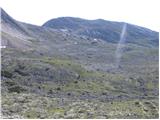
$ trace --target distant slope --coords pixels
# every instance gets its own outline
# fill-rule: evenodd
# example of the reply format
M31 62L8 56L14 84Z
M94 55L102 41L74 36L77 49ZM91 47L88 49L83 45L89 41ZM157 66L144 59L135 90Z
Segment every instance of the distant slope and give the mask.
M34 49L39 52L41 51L48 52L46 51L52 50L52 46L54 46L54 42L53 42L58 36L62 36L58 34L62 34L64 33L60 33L55 30L49 29L47 27L47 29L40 26L33 25L21 22L14 19L9 15L1 8L1 25L2 27L1 31L2 41L2 45L4 45L8 48L14 48L22 50ZM42 47L39 47L40 46Z
M83 35L94 38L100 39L114 43L116 43L120 40L119 39L124 22L117 22L107 21L102 19L92 20L87 20L79 18L67 17L59 17L61 18L52 19L43 24L44 27L48 27L56 29L64 29L70 31L79 35ZM134 43L146 46L154 45L152 46L158 46L158 36L159 36L158 32L153 31L146 28L140 27L135 25L127 24L127 38L126 38L128 43Z
M17 21L10 16L1 8L1 20L2 30L5 32L11 32L9 33L14 32L15 35L15 32L19 32L24 35L30 35L28 33L23 26L22 24L21 26L21 23Z

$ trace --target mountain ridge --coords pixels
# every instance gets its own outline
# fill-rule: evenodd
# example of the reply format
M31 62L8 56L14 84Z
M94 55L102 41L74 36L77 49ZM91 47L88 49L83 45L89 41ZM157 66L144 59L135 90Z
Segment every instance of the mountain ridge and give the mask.
M145 46L159 46L159 33L155 31L150 30L150 29L127 23L123 22L114 22L101 19L89 20L80 18L68 17L60 17L58 18L57 18L49 20L46 22L41 26L36 26L38 27L42 27L48 29L60 30L63 29L68 30L66 31L71 32L74 34L81 35L79 36L84 36L97 39L102 39L102 40L114 43L118 43L120 38L121 31L124 23L127 24L127 32L126 43L133 43L143 45L142 42L145 41L144 47ZM11 17L2 9L1 10L1 18L2 22L6 23L10 23L7 25L13 26L18 32L18 30L21 31L22 34L29 36L31 36L29 32L26 28L24 24L28 24L29 25L28 23L19 22Z
M57 29L66 29L70 31L79 35L83 35L94 38L101 39L105 41L113 42L115 43L119 42L120 37L119 39L124 22L114 22L101 19L92 20L88 20L80 18L68 17L58 17L60 18L52 19L43 24L42 26L45 27ZM159 41L158 40L159 33L155 31L150 30L150 29L126 23L124 24L127 24L127 33L128 33L126 42L129 42L134 43L132 42L138 43L138 42L133 40L138 39L140 39L138 40L145 39L150 43L148 44L152 44L156 46L157 46Z

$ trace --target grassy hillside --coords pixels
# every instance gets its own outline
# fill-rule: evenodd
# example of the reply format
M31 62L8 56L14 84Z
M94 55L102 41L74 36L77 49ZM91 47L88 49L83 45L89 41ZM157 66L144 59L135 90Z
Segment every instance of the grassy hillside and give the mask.
M158 49L156 45L151 44L145 39L140 40L134 36L136 43L130 42L125 44L119 66L116 66L116 56L117 43L104 41L98 38L95 42L95 38L79 35L71 32L58 29L54 29L32 25L16 21L4 12L2 18L3 20L2 25L2 40L7 47L1 50L2 54L1 59L2 67L1 71L2 85L2 118L82 118L91 118L89 119L98 118L136 118L158 118L158 104L159 90ZM93 21L93 24L98 24L103 25L107 21L100 20L96 21ZM84 20L78 20L78 25ZM111 26L116 23L112 22Z

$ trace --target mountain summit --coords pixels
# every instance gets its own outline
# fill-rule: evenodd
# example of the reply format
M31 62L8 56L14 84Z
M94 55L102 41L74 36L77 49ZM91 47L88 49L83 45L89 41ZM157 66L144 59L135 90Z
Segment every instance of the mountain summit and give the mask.
M72 32L73 33L77 33L75 34L87 36L92 38L101 39L105 41L109 41L110 42L115 43L119 42L121 31L124 24L123 22L117 22L109 21L101 19L93 20L88 20L79 18L69 17L59 17L61 18L52 19L43 24L44 27L47 27L57 29L65 29ZM127 24L127 31L126 42L131 43L141 44L144 39L147 44L145 45L152 45L157 46L158 44L158 32L153 31L146 28L130 24Z

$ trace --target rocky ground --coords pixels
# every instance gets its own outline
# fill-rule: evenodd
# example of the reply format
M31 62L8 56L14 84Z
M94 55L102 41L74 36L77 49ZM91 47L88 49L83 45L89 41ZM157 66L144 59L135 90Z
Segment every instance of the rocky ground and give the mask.
M90 119L97 118L158 118L158 72L157 68L156 63L139 65L127 66L123 66L117 70L111 69L106 72L99 70L94 70L96 71L86 69L87 66L83 66L83 64L68 59L57 57L46 57L42 56L32 57L25 57L29 54L24 55L18 58L14 56L21 53L15 53L16 51L6 49L2 51L3 58L2 56L2 110L3 118L92 118ZM133 67L135 70L134 72Z
M149 100L141 100L137 99L131 100L125 100L121 101L117 100L113 101L88 100L82 100L66 98L58 98L43 96L38 96L35 94L26 94L22 93L22 94L13 93L11 94L3 94L2 101L2 108L3 118L46 118L50 119L51 118L58 119L62 118L69 119L75 118L88 119L98 119L119 118L125 118L129 119L136 118L141 118L145 119L154 118L158 118L158 110L157 105L158 105L157 101L151 99Z

